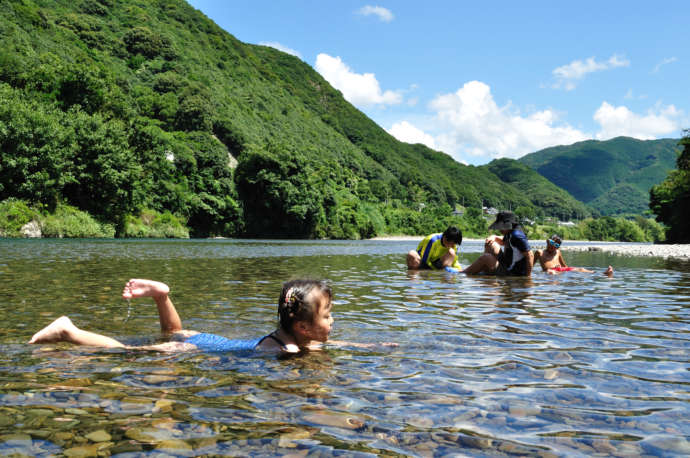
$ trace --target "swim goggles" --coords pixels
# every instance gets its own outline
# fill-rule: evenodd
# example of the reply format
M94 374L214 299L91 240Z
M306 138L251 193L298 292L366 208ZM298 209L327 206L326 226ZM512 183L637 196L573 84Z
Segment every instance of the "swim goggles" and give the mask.
M561 244L554 241L550 239L546 240L548 241L549 245L556 247L554 248L559 248Z

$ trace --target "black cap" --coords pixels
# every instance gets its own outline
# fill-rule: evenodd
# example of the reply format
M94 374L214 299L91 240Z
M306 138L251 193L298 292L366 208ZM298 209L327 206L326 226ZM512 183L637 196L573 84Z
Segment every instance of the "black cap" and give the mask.
M507 230L511 230L519 224L519 220L515 214L509 211L504 211L497 214L495 222L489 226L489 230L496 230L500 231Z

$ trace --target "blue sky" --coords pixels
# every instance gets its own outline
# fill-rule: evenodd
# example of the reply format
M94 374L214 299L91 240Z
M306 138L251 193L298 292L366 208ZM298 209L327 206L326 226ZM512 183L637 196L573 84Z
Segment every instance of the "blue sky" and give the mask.
M282 1L276 0L192 0L188 2L242 42L271 46L296 55L320 72L345 98L401 141L424 143L467 164L483 164L497 157L519 157L542 148L589 139L607 139L622 135L643 139L680 138L683 129L690 128L690 3L683 1L587 1L569 2L539 1L519 2L511 1L475 2L442 0L427 2L401 0L381 2L342 0Z

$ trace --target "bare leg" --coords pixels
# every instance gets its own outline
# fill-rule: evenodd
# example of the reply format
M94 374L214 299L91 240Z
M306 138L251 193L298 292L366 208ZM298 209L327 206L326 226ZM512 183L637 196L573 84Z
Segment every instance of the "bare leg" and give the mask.
M181 320L173 304L168 295L169 291L169 287L164 283L145 279L130 279L124 287L122 295L124 299L128 299L142 297L152 297L157 305L162 333L172 333L182 330L182 325Z
M579 267L575 267L574 266L573 271L585 273L594 273L594 271L592 270L587 269Z
M407 255L407 265L409 269L419 269L421 265L421 259L419 253L415 250L410 250Z
M29 342L31 344L57 342L69 342L74 344L109 348L120 348L125 346L118 341L109 337L86 331L80 329L75 326L68 317L64 316L57 319L34 335Z
M196 349L196 346L182 342L176 341L146 346L136 347L128 347L115 339L77 328L68 317L64 316L59 318L35 334L28 343L32 344L62 342L67 342L79 345L107 348L125 348L166 352L188 351ZM192 330L187 333L194 333Z
M494 273L498 267L499 263L497 258L493 254L486 253L482 255L469 266L462 271L464 273L470 275L481 273L481 272Z
M449 249L449 250L445 255L440 258L441 259L441 263L443 267L449 267L453 265L455 258L456 253L454 249Z
M501 249L501 245L492 238L485 240L484 252L490 254L491 254L495 257L498 257L498 255Z

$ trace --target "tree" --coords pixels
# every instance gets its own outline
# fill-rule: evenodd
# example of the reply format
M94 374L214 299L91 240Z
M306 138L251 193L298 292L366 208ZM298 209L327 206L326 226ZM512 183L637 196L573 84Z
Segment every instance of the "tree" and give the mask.
M670 172L665 181L650 190L650 208L656 216L656 220L668 226L666 237L667 241L673 243L690 243L690 227L687 223L688 214L690 214L690 130L684 130L684 136L678 144L684 147L677 159L677 169Z
M63 194L67 201L81 209L104 220L114 222L117 236L124 232L126 215L134 210L140 204L142 191L139 182L141 168L128 144L125 126L119 121L105 120L99 115L89 115L77 109L72 109L67 113L66 127L74 133L75 152L71 159L67 172L73 179L64 186Z
M533 207L523 206L519 206L519 207L515 209L515 213L520 217L522 218L526 218L532 220L536 219L536 209Z
M0 200L14 197L45 205L50 209L54 209L60 198L62 189L71 179L67 171L69 161L74 149L73 135L62 127L63 117L60 110L31 101L27 101L21 92L13 89L5 84L0 84L0 162Z
M310 183L311 169L303 156L284 145L268 145L266 149L252 147L247 149L240 158L236 173L237 190L243 204L247 231L251 235L267 236L314 237L316 227L323 212L322 198L318 189Z

